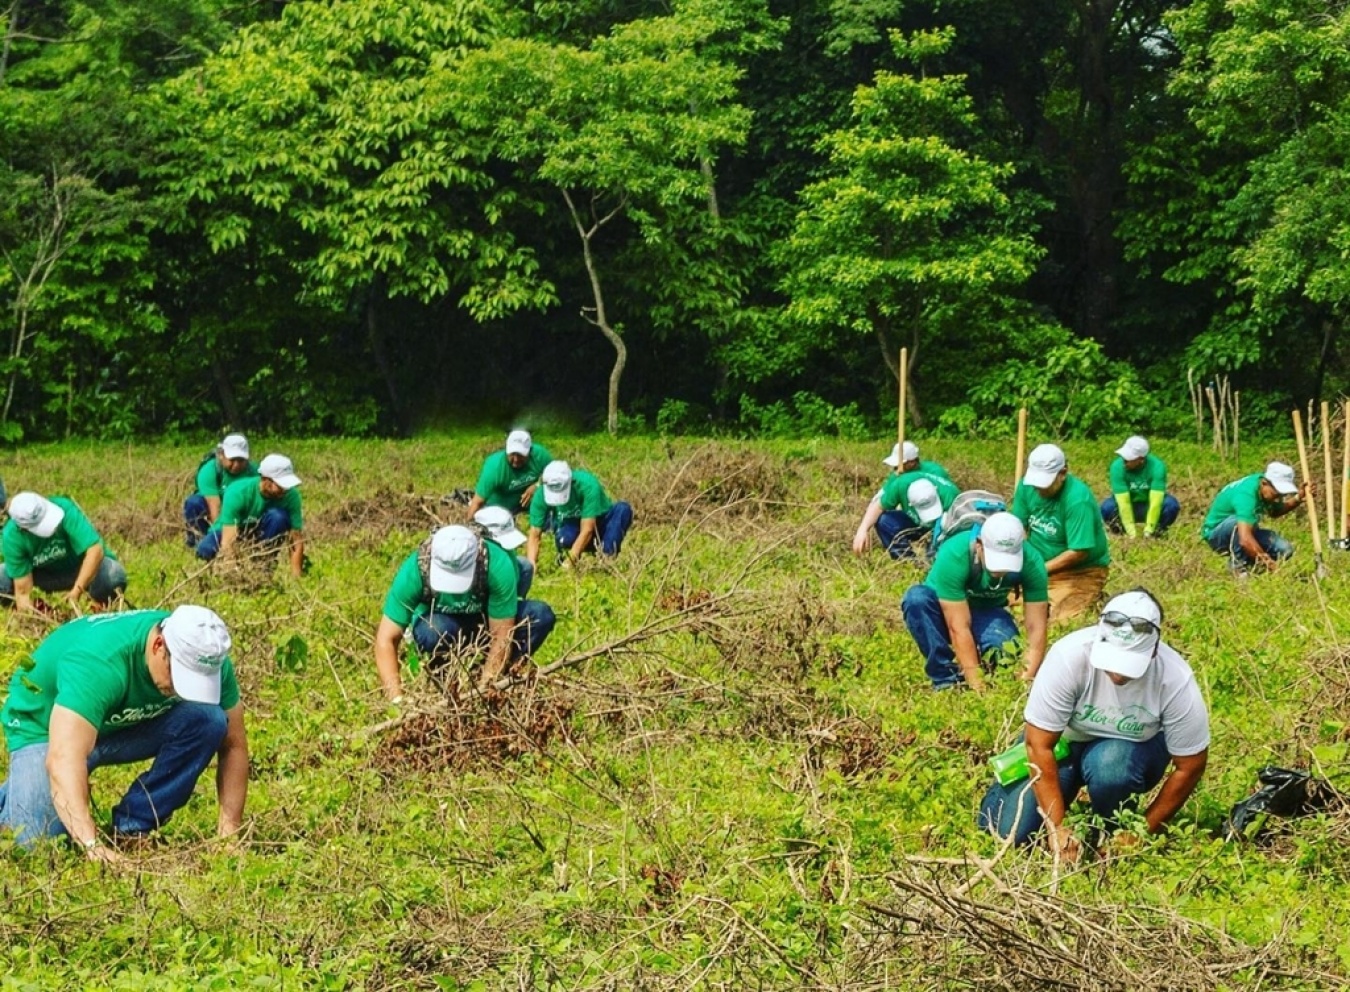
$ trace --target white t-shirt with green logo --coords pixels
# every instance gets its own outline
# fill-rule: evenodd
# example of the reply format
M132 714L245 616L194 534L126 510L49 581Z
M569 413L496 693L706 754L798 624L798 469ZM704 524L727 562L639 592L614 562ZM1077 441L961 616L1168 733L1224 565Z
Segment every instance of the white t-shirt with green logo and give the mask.
M1047 731L1062 732L1065 739L1075 741L1112 738L1143 742L1163 732L1170 755L1183 757L1197 754L1209 747L1210 735L1207 709L1189 664L1169 645L1160 642L1154 659L1143 675L1118 687L1104 671L1094 668L1089 661L1090 646L1100 637L1097 625L1067 635L1052 646L1034 681L1024 714L1027 723Z

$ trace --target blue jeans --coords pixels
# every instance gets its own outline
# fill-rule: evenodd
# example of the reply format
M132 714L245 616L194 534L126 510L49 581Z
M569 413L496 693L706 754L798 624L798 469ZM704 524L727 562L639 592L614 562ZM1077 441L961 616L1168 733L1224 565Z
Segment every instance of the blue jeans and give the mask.
M183 515L186 528L186 542L189 547L195 547L204 536L209 532L211 524L207 502L205 497L199 493L194 493L185 500L183 507Z
M894 560L918 557L913 548L913 543L929 531L903 511L897 509L882 512L874 527L876 533L882 545ZM932 548L930 541L930 557Z
M1237 536L1237 528L1238 522L1236 516L1229 516L1219 523L1205 539L1213 551L1230 557L1231 563L1244 567L1252 565L1255 561L1242 549ZM1262 549L1270 556L1277 560L1289 559L1294 553L1293 546L1278 534L1272 531L1258 527L1253 527L1253 536Z
M119 561L105 556L87 591L92 601L102 604L109 603L115 596L124 594L128 580L126 570ZM36 588L45 592L67 592L73 588L79 575L80 565L78 561L75 565L56 568L37 567L30 573ZM0 599L13 602L14 582L9 576L4 565L0 562Z
M598 543L600 552L608 557L619 554L624 539L633 522L633 510L629 503L620 501L614 503L609 510L596 518L596 539L592 546ZM556 523L555 536L559 555L567 554L579 535L581 518L569 518Z
M964 676L956 663L949 630L935 591L926 585L914 585L906 592L902 600L901 609L905 624L925 658L925 672L935 689L949 689L964 682ZM990 656L996 661L1009 650L1009 644L1018 640L1018 629L1012 616L1004 607L986 608L972 606L971 611L971 631L982 660Z
M430 661L444 661L454 652L472 644L481 637L486 645L486 615L481 613L473 614L454 614L436 612L414 618L411 630L413 640L420 654ZM512 633L512 659L524 656L532 656L548 637L557 621L554 612L547 603L535 600L521 600L518 604L515 628Z
M1163 503L1155 534L1160 536L1175 522L1180 511L1179 501L1170 494L1166 494ZM1106 527L1117 533L1124 533L1124 527L1120 520L1117 500L1113 494L1101 503L1101 514ZM1136 524L1141 530L1148 515L1148 502L1131 502Z
M517 555L516 560L518 575L518 598L523 600L527 597L533 581L535 570L534 566L526 557Z
M239 528L238 541L253 541L264 544L279 539L290 531L290 516L288 511L276 505L265 509L256 524ZM212 560L219 552L221 529L214 529L207 532L196 546L196 557L205 560Z
M1059 784L1066 806L1073 801L1082 787L1086 786L1093 812L1103 818L1111 828L1120 809L1135 797L1151 790L1160 782L1171 759L1163 734L1142 742L1105 738L1070 743L1070 755L1058 763ZM994 782L982 800L977 818L979 827L1005 839L1013 835L1015 844L1027 844L1043 823L1029 777L1007 786Z
M142 834L163 825L189 800L197 781L219 749L227 731L227 716L219 705L180 701L160 717L99 737L88 759L88 769L153 759L150 767L135 780L127 793L112 810L112 829L121 834ZM48 743L24 746L10 755L9 780L0 786L0 827L14 830L19 846L32 847L40 838L61 836L67 833L53 806L51 787L45 765Z

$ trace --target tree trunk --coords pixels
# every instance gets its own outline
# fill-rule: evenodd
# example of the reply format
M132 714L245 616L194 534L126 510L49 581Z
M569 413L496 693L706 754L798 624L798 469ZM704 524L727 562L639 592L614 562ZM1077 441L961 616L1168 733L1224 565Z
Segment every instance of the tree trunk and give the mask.
M378 312L380 303L385 299L385 279L378 274L368 288L365 312L365 319L368 341L375 364L383 380L397 431L401 437L411 437L410 418L404 406L388 356L383 328Z
M0 45L0 85L4 84L13 38L18 31L21 0L12 0L9 8L5 35Z
M592 250L592 239L602 226L623 210L624 200L603 217L596 218L592 210L592 223L588 228L584 223L569 192L564 188L562 192L582 242L583 258L590 282L594 304L593 315L583 312L583 317L599 329L614 349L616 358L609 377L607 404L607 430L612 436L618 433L619 392L620 382L627 360L627 349L622 337L608 321L601 281Z

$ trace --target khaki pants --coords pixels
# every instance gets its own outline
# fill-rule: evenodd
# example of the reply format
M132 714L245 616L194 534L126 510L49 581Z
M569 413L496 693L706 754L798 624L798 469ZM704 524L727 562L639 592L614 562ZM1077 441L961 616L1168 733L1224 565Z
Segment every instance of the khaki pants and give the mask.
M1050 617L1052 621L1070 619L1097 608L1101 605L1103 591L1109 574L1109 567L1097 566L1056 573L1049 576L1049 589Z

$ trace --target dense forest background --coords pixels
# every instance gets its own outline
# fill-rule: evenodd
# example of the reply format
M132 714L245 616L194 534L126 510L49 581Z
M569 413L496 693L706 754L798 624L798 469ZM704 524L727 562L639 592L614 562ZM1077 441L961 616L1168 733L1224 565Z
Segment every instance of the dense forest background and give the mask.
M411 0L0 0L0 440L245 430L393 435L452 420L562 422L620 430L860 433L895 419L897 350L911 354L910 424L950 434L1009 432L1016 407L1030 405L1037 433L1070 436L1128 429L1181 434L1194 429L1188 383L1224 376L1241 392L1243 425L1283 424L1282 410L1350 387L1342 326L1350 291L1350 7L1322 0Z

